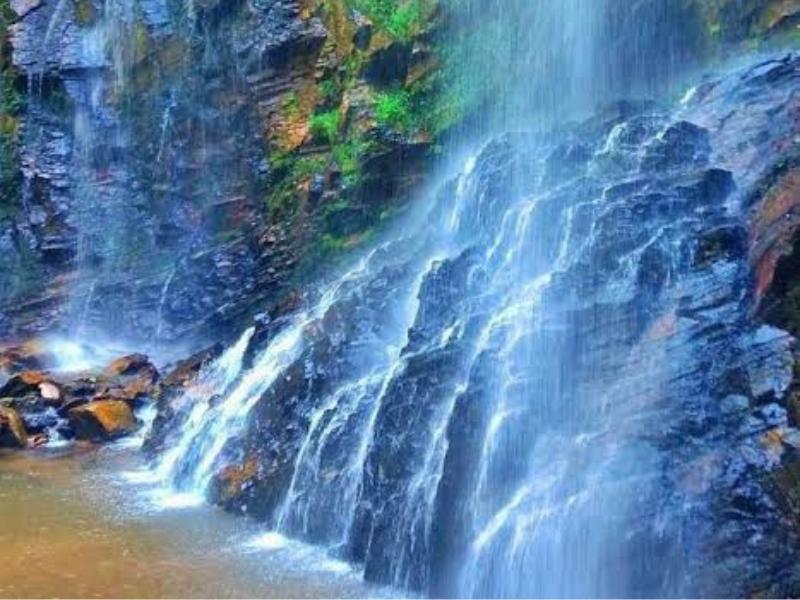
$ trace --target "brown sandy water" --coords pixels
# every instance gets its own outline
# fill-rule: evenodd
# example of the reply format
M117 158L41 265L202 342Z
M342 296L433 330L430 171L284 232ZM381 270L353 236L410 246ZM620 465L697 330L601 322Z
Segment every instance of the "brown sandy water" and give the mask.
M378 591L365 586L356 573L314 549L296 544L278 549L251 548L248 543L264 532L263 526L205 505L170 510L158 509L148 499L148 487L132 484L120 475L142 466L135 449L112 448L74 448L22 453L0 453L0 597L360 597L377 595Z

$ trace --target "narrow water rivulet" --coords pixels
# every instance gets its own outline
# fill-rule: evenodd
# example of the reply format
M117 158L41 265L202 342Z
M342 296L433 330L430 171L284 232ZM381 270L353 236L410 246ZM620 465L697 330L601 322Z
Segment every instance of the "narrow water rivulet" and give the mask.
M767 0L748 8L723 0L467 0L182 1L162 0L36 0L34 8L14 4L13 58L28 97L19 141L20 193L31 216L13 234L40 253L40 264L7 287L17 293L0 314L10 347L0 354L0 444L43 448L0 455L1 497L14 524L0 540L11 556L51 552L60 576L34 575L19 561L0 595L87 595L565 597L786 596L800 591L796 553L800 545L800 390L795 343L800 282L800 54L794 51L800 10ZM77 563L58 548L76 535L90 558ZM23 537L39 518L49 524L41 546ZM130 554L142 557L133 574L125 574ZM82 524L99 514L84 536L68 516ZM22 252L13 272L34 259ZM139 435L122 449L116 439Z

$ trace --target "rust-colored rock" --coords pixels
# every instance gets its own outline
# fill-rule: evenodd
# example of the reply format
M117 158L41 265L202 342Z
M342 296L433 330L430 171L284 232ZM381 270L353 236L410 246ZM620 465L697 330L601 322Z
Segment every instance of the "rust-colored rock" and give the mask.
M94 400L94 401L72 409L67 413L70 424L74 430L77 439L82 440L99 441L112 440L134 432L137 427L133 412L128 403L118 400L105 400Z
M110 398L132 402L152 394L154 384L158 381L159 375L157 370L145 354L133 354L116 359L105 369L104 374L108 379L95 390L97 395L110 397Z
M28 441L28 435L21 417L17 411L12 408L4 407L0 407L0 448L23 448L27 447Z
M106 367L105 372L107 375L112 377L124 375L131 375L143 370L152 367L147 356L143 354L133 354L121 357L113 361Z
M224 468L214 477L211 495L216 503L224 504L241 495L244 490L249 486L256 475L258 471L258 460L252 457L245 460L242 465L230 465Z
M25 371L10 378L0 389L0 397L8 397L15 398L33 393L40 394L40 385L47 382L47 376L43 373L39 371Z
M794 235L800 226L800 167L790 170L774 180L764 195L752 220L750 229L751 253L751 261L754 265L756 298L759 304L769 290L774 280L776 269L781 258L792 252Z

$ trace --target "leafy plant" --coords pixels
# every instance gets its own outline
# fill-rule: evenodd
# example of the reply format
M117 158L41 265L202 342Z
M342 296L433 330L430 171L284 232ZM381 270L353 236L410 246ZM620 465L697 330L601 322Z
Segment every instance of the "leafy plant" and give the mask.
M338 109L335 109L313 115L310 122L310 128L312 135L316 140L326 142L329 144L333 144L337 138L340 125L340 115Z
M405 42L421 29L424 19L424 0L346 0L351 7L365 14L373 21L377 28L387 33L392 37Z
M406 90L398 89L398 90L377 94L375 101L375 116L379 123L401 129L406 129L411 125L414 119L411 110L411 99L410 94Z

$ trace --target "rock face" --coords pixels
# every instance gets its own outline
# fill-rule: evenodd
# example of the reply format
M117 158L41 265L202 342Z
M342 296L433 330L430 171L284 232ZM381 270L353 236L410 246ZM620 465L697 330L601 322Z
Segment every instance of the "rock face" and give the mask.
M23 198L0 238L2 268L9 278L0 288L0 336L22 337L58 327L93 330L143 343L178 338L195 339L229 326L283 298L293 284L328 255L358 243L387 207L403 205L427 166L427 143L417 135L379 126L373 114L377 88L363 83L357 65L393 42L389 35L377 32L358 50L352 41L365 17L345 9L344 0L207 3L193 3L191 12L165 0L151 0L135 10L123 2L42 0L34 5L14 4L19 19L11 27L14 64L30 88L20 142ZM403 170L384 171L379 157L412 156ZM431 21L408 42L421 51L426 47L422 37ZM333 122L321 139L319 123ZM380 183L381 198L369 191Z
M208 483L205 491L220 505L264 520L280 531L330 548L363 565L366 578L439 595L505 596L790 595L799 588L797 498L798 416L794 340L779 320L765 325L757 309L796 284L791 278L796 221L790 158L797 151L800 56L779 56L703 83L670 113L643 103L617 103L588 121L548 135L506 135L489 143L456 181L443 187L435 208L419 229L384 241L329 288L311 290L285 321L256 330L245 360L227 380L224 394L191 395L208 406L199 424L185 425L189 408L176 399L163 413L187 451L174 468L177 487ZM249 406L248 422L230 416Z

